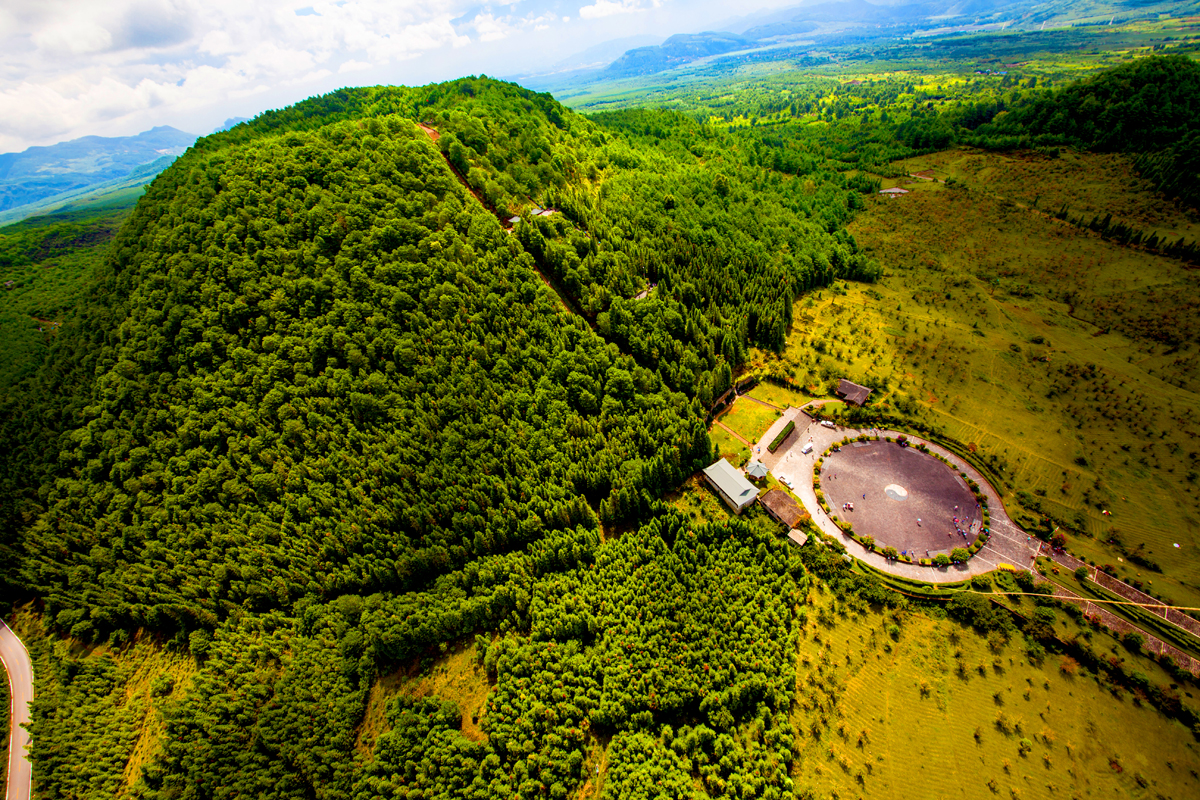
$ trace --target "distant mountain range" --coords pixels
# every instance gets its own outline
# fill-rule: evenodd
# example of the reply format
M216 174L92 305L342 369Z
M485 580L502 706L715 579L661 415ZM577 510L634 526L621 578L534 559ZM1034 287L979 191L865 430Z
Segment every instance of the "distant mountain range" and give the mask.
M601 73L604 78L652 74L702 57L740 50L753 46L753 40L732 33L722 32L705 32L698 34L675 34L660 45L631 49L607 66Z
M846 35L876 37L1001 28L1017 30L1032 29L1072 14L1073 0L903 0L899 2L856 0L820 0L726 21L727 30L674 35L657 45L629 49L605 67L584 68L585 58L568 59L581 68L514 77L524 86L541 90L556 91L578 85L663 72L703 58L750 50L791 46L809 41L818 43ZM1116 18L1154 17L1164 8L1186 10L1195 4L1191 2L1165 3L1158 0L1114 0L1092 11ZM599 52L605 44L592 49Z
M134 136L122 137L89 136L48 146L31 147L23 152L0 154L0 213L28 205L42 206L57 196L68 197L94 186L156 175L195 142L198 136L166 126L160 126Z

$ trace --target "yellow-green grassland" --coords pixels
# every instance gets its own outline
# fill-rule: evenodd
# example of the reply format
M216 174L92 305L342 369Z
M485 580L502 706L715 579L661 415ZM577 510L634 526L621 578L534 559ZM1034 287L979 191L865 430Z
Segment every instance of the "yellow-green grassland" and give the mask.
M895 199L876 197L850 227L858 243L883 265L886 275L875 285L839 284L798 300L786 352L766 365L800 384L823 387L842 374L873 386L886 411L922 420L976 452L1002 477L1006 503L1021 523L1074 530L1071 549L1179 605L1200 606L1200 538L1199 349L1200 272L1187 263L1108 241L1041 210L1074 196L1079 214L1109 213L1139 227L1191 237L1197 222L1131 178L1127 161L1099 155L991 154L958 150L903 162L903 170L934 179L895 181L911 191Z
M1019 640L987 639L957 623L920 614L886 615L817 589L802 642L797 671L798 699L792 722L802 734L802 754L792 774L798 790L829 798L1081 798L1188 797L1200 794L1200 754L1193 734L1132 695L1102 684L1067 657L1049 654L1040 664L1032 664Z

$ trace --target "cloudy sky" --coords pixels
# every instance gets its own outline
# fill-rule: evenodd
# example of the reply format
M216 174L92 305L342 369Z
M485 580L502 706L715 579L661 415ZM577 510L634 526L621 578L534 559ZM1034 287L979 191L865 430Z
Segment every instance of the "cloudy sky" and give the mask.
M561 0L502 0L482 5L473 0L121 0L4 0L0 8L0 152L10 152L87 135L129 135L162 124L205 135L229 116L247 116L347 85L418 84L472 74L507 76L544 70L597 43L625 36L701 31L765 7L796 4L796 0Z

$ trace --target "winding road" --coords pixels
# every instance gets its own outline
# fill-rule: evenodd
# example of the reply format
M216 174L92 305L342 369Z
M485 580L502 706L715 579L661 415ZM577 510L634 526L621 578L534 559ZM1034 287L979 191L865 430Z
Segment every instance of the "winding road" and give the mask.
M32 766L27 754L30 737L23 725L29 722L30 716L29 708L33 698L33 669L27 650L21 641L4 622L0 619L0 658L7 672L10 696L10 718L6 800L29 800L31 792Z

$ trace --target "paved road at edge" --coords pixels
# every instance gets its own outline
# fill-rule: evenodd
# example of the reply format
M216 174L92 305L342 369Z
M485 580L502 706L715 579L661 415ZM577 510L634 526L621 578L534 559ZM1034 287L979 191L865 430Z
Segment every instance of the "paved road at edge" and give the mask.
M25 647L18 637L0 619L0 657L7 673L10 695L10 721L6 800L30 800L32 767L27 754L30 734L21 726L29 721L29 706L33 699L33 676L32 665Z

